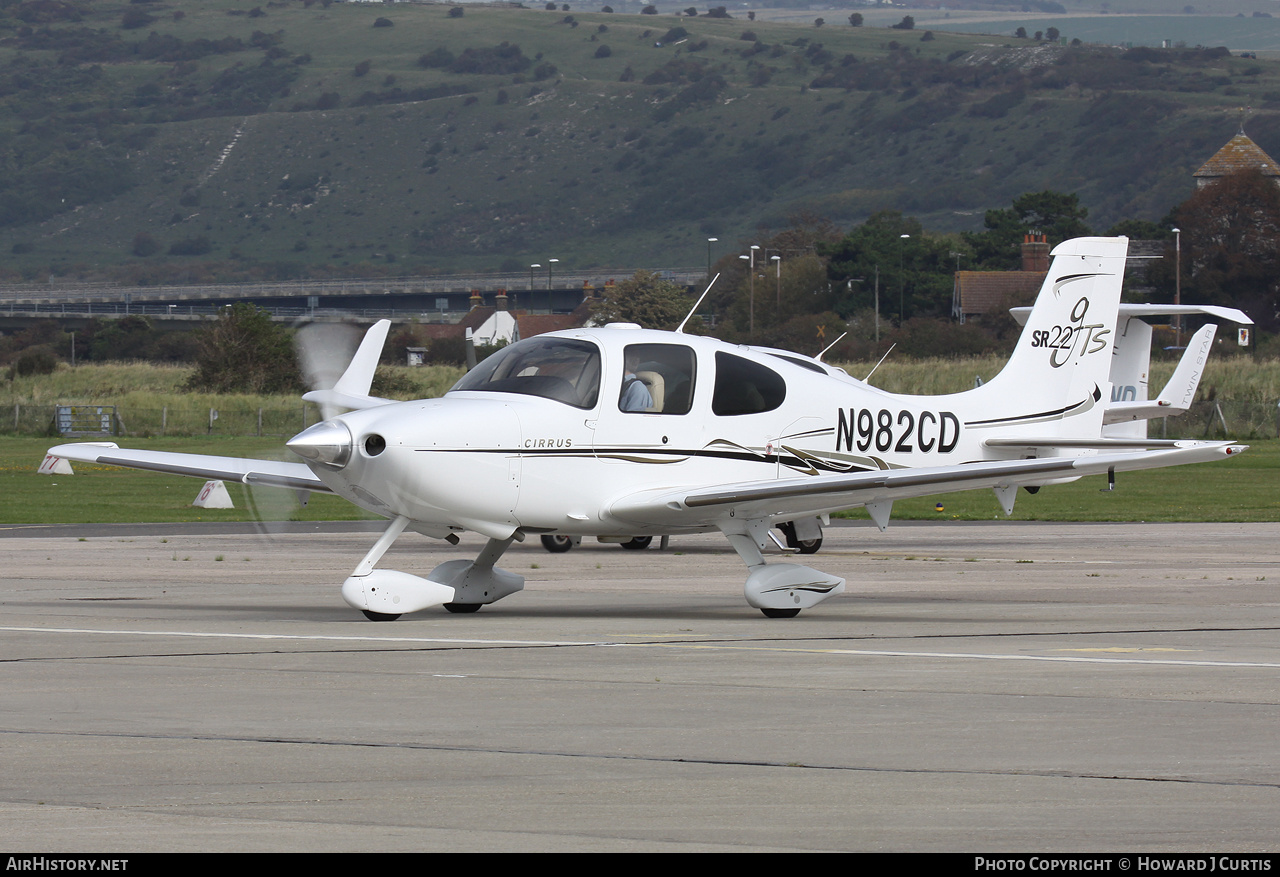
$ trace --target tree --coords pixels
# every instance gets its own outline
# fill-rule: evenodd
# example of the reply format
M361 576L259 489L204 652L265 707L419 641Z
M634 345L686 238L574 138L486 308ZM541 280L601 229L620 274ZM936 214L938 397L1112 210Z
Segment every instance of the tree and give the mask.
M645 328L673 329L684 319L692 303L683 287L664 279L657 273L640 270L631 278L616 285L599 301L592 306L592 317L595 323L624 322L636 323Z
M914 18L908 14L897 24L891 25L891 29L910 30L914 29Z
M1015 31L1014 37L1021 38L1025 39L1027 36L1027 32L1025 27L1019 26Z
M282 327L271 320L269 312L247 303L240 302L224 309L216 321L196 333L196 370L187 383L188 388L208 392L290 393L301 390L303 383L289 335Z
M1055 27L1049 27L1045 33L1045 37L1050 41L1057 42L1060 37L1060 31Z
M1045 233L1051 246L1068 239L1093 234L1085 220L1089 211L1080 205L1078 196L1047 190L1039 193L1027 193L1015 198L1010 209L987 211L984 218L985 231L980 233L965 233L964 238L973 249L976 266L992 270L1016 270L1021 264L1021 244L1025 235L1033 231Z
M1246 311L1268 332L1280 329L1277 306L1280 301L1280 188L1258 170L1247 170L1220 179L1198 190L1174 211L1175 220L1181 230L1183 296L1204 303L1232 305Z
M863 24L864 18L861 13L853 12L848 17L849 24L853 27L861 27Z
M449 9L448 16L452 18L460 18L464 16L464 9L460 6L454 6Z
M881 325L888 325L890 316L896 320L900 311L905 320L915 316L948 317L954 280L953 242L927 234L917 219L886 209L875 214L860 226L854 228L837 244L819 250L828 257L828 276L840 296L834 310L846 316L875 306L875 278L879 277Z

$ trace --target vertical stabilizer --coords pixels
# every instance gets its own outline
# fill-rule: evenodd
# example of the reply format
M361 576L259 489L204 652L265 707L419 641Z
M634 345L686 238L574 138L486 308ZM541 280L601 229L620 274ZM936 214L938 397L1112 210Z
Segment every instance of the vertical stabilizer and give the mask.
M973 426L1010 426L1024 431L1029 424L1052 424L1040 429L1046 435L1095 438L1100 434L1102 413L1110 397L1110 370L1128 242L1127 237L1070 239L1052 250L1053 261L1013 354L1003 371L983 388L999 400L998 407L1007 412L1003 417Z

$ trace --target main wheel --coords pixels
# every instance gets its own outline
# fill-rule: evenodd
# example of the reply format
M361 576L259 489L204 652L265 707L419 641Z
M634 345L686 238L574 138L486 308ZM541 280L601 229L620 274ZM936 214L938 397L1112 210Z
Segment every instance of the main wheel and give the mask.
M773 618L791 618L796 616L801 612L799 608L784 609L766 608L762 608L761 611L766 617Z
M798 539L795 526L793 522L788 521L780 524L779 528L784 535L785 541L788 547L795 549L801 554L814 554L820 549L823 541L821 536L811 540L802 540Z
M447 611L457 614L467 614L477 612L483 604L477 603L446 603L443 604Z
M393 621L402 616L399 614L394 614L380 613L368 610L361 610L365 617L371 621L378 622L382 622Z
M823 541L821 537L816 539L804 541L798 541L797 546L800 554L814 554L818 552L822 545Z
M561 553L569 551L573 546L573 541L571 537L560 535L541 535L541 542L545 550L552 553Z
M648 548L652 541L652 536L647 536L643 537L635 537L628 541L620 544L622 548L630 550L643 550Z

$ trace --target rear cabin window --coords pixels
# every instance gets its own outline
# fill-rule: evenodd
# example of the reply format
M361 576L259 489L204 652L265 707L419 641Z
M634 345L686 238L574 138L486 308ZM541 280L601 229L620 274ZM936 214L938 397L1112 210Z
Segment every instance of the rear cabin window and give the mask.
M724 416L732 416L770 411L779 407L786 398L786 385L784 379L772 370L751 360L722 352L716 352L716 375L712 403L713 414Z
M669 344L640 344L627 346L624 350L624 377L619 397L619 409L625 412L683 415L691 410L696 361L695 354L689 346Z
M534 338L516 343L490 356L455 384L452 390L503 392L543 397L584 409L594 408L599 395L600 373L600 354L596 346L589 342L560 338Z

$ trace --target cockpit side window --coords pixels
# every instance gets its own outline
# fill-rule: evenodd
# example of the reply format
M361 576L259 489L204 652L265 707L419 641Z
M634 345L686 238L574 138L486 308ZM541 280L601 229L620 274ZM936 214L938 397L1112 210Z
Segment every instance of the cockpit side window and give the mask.
M619 397L619 410L626 412L682 415L688 413L692 405L693 387L696 370L696 356L689 346L674 344L633 344L624 348L624 376Z
M599 349L591 342L562 338L531 338L512 345L490 356L460 380L451 390L502 392L543 397L584 409L593 408L598 400L601 368Z
M732 416L770 411L779 407L786 398L786 385L784 379L770 369L753 361L723 352L716 352L716 375L712 403L712 413L721 416Z

